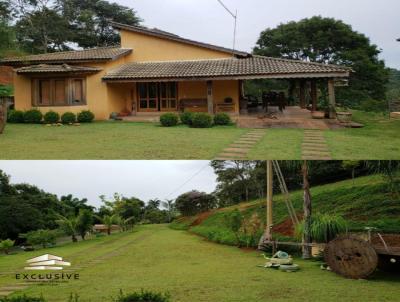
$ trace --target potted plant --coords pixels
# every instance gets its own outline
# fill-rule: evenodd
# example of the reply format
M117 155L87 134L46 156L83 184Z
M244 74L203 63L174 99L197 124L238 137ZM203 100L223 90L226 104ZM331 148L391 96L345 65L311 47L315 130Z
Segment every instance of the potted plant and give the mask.
M336 108L336 115L339 122L349 124L347 123L351 123L352 119L352 114L349 110L348 108L343 106L344 107L340 107Z

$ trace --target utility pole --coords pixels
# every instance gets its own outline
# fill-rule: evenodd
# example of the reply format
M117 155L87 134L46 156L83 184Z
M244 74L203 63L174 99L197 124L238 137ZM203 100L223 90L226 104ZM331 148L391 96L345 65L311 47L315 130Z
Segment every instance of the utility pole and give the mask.
M271 160L268 160L266 164L266 225L265 230L263 235L260 239L258 248L261 250L265 247L265 243L268 243L272 241L273 212L273 164Z
M271 241L272 239L273 214L273 168L272 161L268 159L267 164L267 208L266 206L267 211L266 236L265 240Z

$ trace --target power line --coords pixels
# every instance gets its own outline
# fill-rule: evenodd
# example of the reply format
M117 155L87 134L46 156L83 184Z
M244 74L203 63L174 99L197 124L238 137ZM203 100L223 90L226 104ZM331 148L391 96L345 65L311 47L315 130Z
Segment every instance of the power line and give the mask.
M198 175L207 167L209 166L209 163L208 163L200 169L195 173L186 181L182 184L176 189L166 196L168 197L164 198L167 199L172 195L174 194L181 189L187 184L191 181Z

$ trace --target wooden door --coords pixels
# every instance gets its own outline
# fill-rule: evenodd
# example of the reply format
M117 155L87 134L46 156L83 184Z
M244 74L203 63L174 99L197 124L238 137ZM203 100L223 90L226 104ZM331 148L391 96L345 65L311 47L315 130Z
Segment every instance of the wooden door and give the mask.
M138 111L141 112L154 112L158 111L158 87L157 83L138 83Z
M176 111L177 109L177 83L173 82L166 82L164 83L160 83L160 111Z

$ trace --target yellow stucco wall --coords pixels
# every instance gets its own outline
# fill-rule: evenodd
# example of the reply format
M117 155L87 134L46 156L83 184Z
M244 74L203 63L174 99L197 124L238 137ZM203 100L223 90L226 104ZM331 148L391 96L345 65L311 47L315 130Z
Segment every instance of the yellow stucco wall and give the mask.
M209 59L218 58L228 58L233 56L228 52L223 52L200 47L194 46L187 44L164 39L159 38L147 35L124 30L120 30L121 38L121 48L132 48L133 50L132 54L127 57L128 61L158 61L181 60Z
M151 61L203 59L224 58L231 57L232 54L223 52L158 38L122 30L121 33L121 43L123 48L132 48L133 52L129 55L110 62L102 63L84 63L79 65L83 66L98 67L103 68L100 72L86 76L86 94L87 104L83 106L41 107L37 108L44 113L51 110L62 114L69 111L77 113L83 110L91 110L95 115L97 120L107 120L112 112L116 112L131 111L133 106L137 101L136 87L135 83L108 84L102 81L102 77L109 71L125 63L135 61ZM31 83L31 77L18 75L14 72L15 94L15 105L17 110L27 110L32 108ZM232 97L236 105L236 111L239 111L238 81L214 81L214 101L222 103L225 97ZM180 82L178 90L179 95L179 99L196 98L206 98L206 81L192 81L190 82Z

